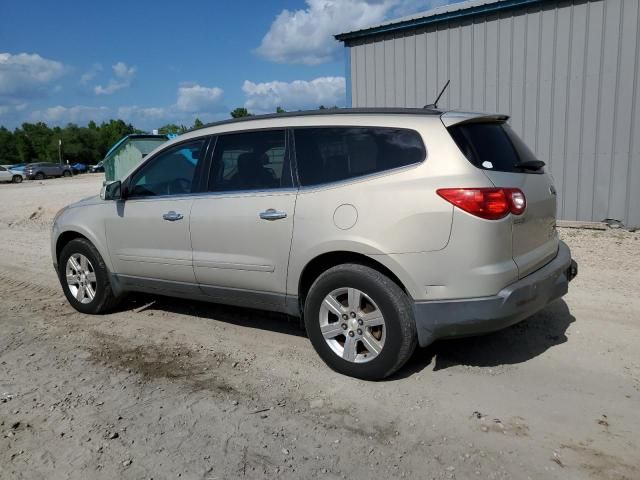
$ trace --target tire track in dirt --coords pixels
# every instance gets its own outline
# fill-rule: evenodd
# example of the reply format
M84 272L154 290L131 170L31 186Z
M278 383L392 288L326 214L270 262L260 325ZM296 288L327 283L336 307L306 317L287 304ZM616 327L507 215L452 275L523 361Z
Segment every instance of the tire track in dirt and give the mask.
M21 279L14 276L10 276L7 272L0 271L0 293L10 295L12 298L27 299L31 302L35 301L40 302L47 300L52 300L60 297L62 293L59 287L43 286L28 280ZM30 294L37 294L35 298Z

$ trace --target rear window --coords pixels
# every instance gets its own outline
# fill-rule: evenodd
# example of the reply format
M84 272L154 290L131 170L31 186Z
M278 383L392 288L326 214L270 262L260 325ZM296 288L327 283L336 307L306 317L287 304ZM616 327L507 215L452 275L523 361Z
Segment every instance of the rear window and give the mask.
M522 163L537 160L533 153L511 128L507 123L469 123L449 127L449 132L459 148L469 161L475 166L482 169L505 172L524 173L543 173L542 169L536 171L524 170L516 165Z
M369 174L376 173L421 162L425 159L426 153L422 140L418 133L411 130L392 128L360 127L329 127L325 128L300 128L295 130L295 144L299 181L304 186L309 186L349 179Z

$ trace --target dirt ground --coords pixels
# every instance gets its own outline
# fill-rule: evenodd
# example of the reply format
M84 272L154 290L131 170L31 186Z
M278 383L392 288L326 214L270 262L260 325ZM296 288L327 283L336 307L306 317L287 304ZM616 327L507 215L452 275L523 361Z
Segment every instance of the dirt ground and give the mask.
M116 313L103 316L84 316L68 306L52 268L49 247L49 225L56 211L66 204L98 192L101 174L0 186L0 478L197 479L274 478L639 479L640 471L640 234L622 231L562 230L581 268L569 294L529 320L501 332L476 338L442 341L416 352L409 364L387 382L367 383L335 374L320 361L297 323L283 317L249 310L146 295L131 296Z

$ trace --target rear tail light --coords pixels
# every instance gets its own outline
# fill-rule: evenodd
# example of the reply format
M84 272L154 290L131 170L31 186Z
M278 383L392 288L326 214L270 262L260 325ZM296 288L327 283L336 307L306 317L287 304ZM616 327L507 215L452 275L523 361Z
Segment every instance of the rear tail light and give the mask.
M526 199L524 194L521 190L517 189L506 189L507 194L510 196L510 212L515 215L520 215L525 211L526 207Z
M526 199L524 194L521 190L513 188L449 188L445 189L438 189L437 194L455 206L471 214L487 220L495 220L503 218L509 214L518 215L522 214L526 208Z

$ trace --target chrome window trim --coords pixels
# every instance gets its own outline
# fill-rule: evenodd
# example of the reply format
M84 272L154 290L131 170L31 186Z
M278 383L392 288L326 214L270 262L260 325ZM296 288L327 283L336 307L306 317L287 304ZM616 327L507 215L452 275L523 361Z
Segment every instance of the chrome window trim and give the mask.
M265 196L282 195L289 195L297 193L299 189L295 187L289 187L284 189L278 188L258 190L242 190L232 191L210 192L196 192L188 194L174 195L164 195L141 197L126 198L125 202L142 202L167 199L174 200L187 200L191 198L216 197L256 196L257 195ZM123 201L121 200L112 200L115 201Z

